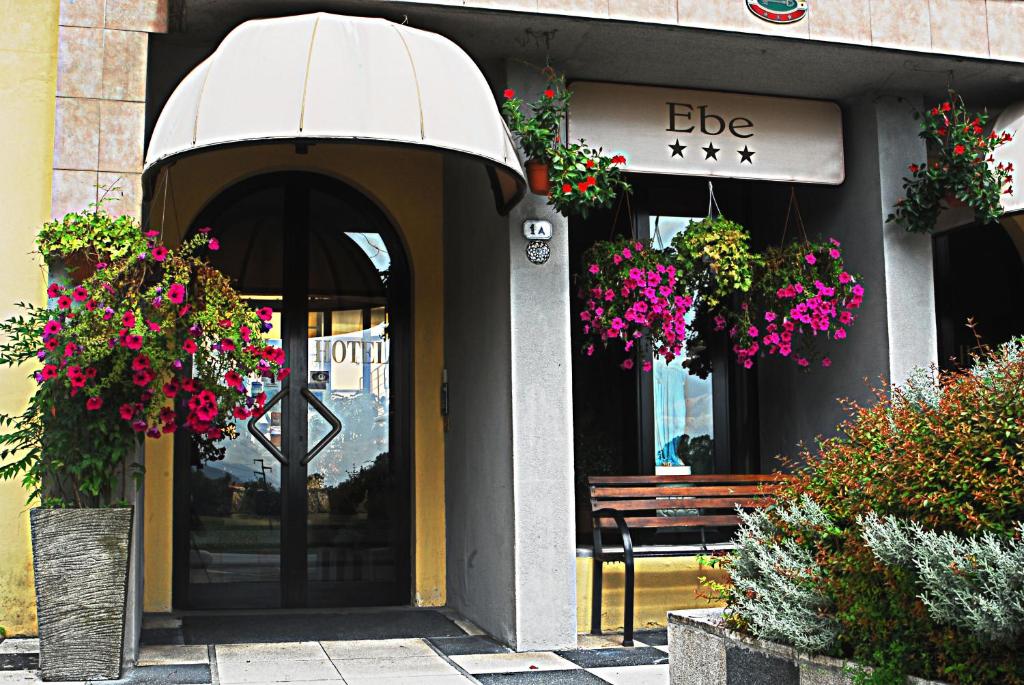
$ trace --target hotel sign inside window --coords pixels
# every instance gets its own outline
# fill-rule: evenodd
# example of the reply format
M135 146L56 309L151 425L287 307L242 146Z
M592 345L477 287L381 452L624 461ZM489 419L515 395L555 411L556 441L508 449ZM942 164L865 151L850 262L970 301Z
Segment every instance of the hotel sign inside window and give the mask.
M602 148L605 154L623 154L626 158L625 170L632 172L733 178L839 185L845 178L841 111L835 103L824 101L593 82L574 82L568 121L569 137L584 139L589 145Z

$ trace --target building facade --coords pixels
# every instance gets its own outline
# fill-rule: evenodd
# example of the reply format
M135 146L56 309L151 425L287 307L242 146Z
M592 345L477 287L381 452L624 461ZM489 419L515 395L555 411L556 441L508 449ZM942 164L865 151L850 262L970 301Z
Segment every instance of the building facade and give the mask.
M196 465L185 440L148 440L145 482L138 498L137 605L148 612L394 605L449 606L516 650L570 648L590 623L586 504L579 478L589 473L762 472L842 419L836 397L868 398L870 381L903 380L915 367L961 360L972 343L962 323L972 316L992 344L1024 331L1024 310L1015 297L979 305L993 289L1017 294L1024 285L1024 232L1012 215L997 226L975 226L969 211L950 210L935 235L911 235L887 223L909 165L927 158L913 113L957 90L973 108L1011 116L1024 88L1024 3L1007 0L809 0L806 13L782 16L766 0L541 0L387 1L21 0L0 10L14 37L0 71L5 151L2 300L44 302L46 277L30 247L39 223L101 201L109 212L130 213L174 243L209 225L225 246L215 260L253 300L269 307L295 373L288 395L232 445L224 461ZM617 233L657 243L710 211L711 188L722 212L746 224L761 247L782 241L793 194L806 232L839 239L868 292L856 328L832 356L832 367L807 373L768 361L747 372L728 360L726 341L715 342L703 377L676 366L632 373L579 355L573 279L587 245ZM624 154L634 191L629 206L579 220L556 215L541 196L525 193L522 168L497 112L503 89L538 94L548 63L565 73L575 92L566 133ZM27 509L15 483L0 485L0 622L14 635L35 631ZM693 560L647 559L639 566L638 621L664 622L664 610L699 605ZM551 222L550 257L540 265L527 258L523 225L539 219ZM605 590L605 626L621 625L621 580L612 569ZM4 370L3 407L19 407L30 389L18 371Z

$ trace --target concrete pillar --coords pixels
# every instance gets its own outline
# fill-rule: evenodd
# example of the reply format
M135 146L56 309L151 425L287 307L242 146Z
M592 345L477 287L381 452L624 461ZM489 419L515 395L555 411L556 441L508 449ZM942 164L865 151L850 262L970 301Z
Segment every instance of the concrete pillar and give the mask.
M516 526L516 648L520 650L574 647L576 642L573 429L571 380L570 303L568 221L552 210L543 196L530 194L510 213L508 228L511 290L513 453L514 502ZM546 264L536 266L527 259L522 228L524 220L542 218L552 222L551 256ZM534 70L509 64L508 86L529 98L540 93L545 86L543 78Z
M883 241L889 350L889 378L896 383L902 383L915 367L937 363L937 331L931 236L911 234L894 225L887 225L883 231ZM892 96L879 98L875 105L877 126L881 209L880 217L883 222L903 193L902 180L907 174L910 163L922 163L927 157L924 142L919 138L917 122L913 118L914 104Z

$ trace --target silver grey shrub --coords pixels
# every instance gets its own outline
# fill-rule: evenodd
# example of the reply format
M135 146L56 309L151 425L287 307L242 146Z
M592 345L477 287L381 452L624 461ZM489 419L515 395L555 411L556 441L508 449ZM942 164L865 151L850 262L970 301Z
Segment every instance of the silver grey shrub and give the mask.
M832 616L832 603L820 588L820 568L808 550L802 548L790 537L782 537L773 516L789 525L808 531L830 527L832 523L816 503L805 495L800 501L751 512L740 512L741 524L730 570L734 591L733 609L748 623L753 634L764 639L791 645L799 649L815 653L827 651L834 643L838 634L838 624Z
M986 532L977 536L963 537L952 533L927 530L915 522L891 517L879 517L873 513L859 519L864 540L878 559L887 565L912 571L921 589L919 597L936 623L962 628L987 641L1009 642L1024 634L1024 539L1024 523L1017 523L1018 536L1015 540Z

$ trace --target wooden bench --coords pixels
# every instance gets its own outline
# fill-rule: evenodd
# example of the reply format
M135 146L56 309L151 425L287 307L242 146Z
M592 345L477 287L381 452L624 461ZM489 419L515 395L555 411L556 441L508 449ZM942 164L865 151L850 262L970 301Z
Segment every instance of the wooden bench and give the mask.
M750 510L770 505L773 494L788 477L782 474L731 475L600 476L588 478L593 521L592 613L591 634L601 634L603 566L606 562L625 562L624 647L633 645L634 581L634 559L646 557L675 557L695 555L717 549L732 549L732 543L707 544L707 529L736 529L740 521L736 509ZM638 529L669 529L700 532L700 544L633 546L633 532ZM620 547L605 547L602 542L603 529L617 529L623 542Z

